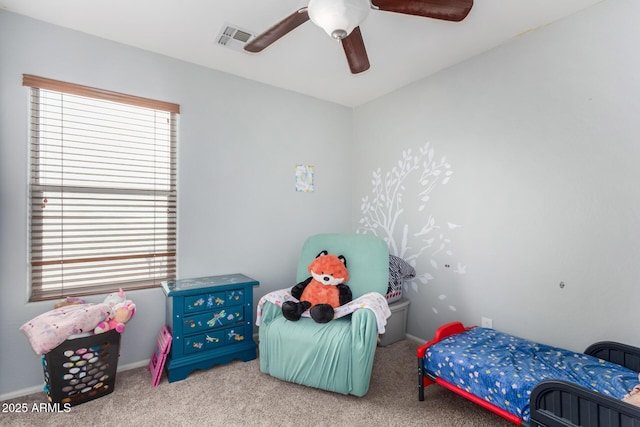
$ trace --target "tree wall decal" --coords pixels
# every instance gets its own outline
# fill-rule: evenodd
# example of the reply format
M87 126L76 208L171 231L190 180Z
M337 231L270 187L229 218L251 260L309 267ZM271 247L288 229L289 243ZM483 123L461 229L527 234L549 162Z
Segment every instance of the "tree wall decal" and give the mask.
M411 149L404 150L400 159L392 169L383 174L380 167L372 173L372 190L370 195L366 195L362 198L361 209L362 216L359 222L357 233L377 235L388 244L390 253L402 258L415 268L418 260L424 258L428 259L429 270L418 274L409 284L415 292L419 291L418 283L425 285L435 278L436 270L451 267L452 261L442 261L442 258L452 258L451 240L445 235L447 231L454 230L461 226L447 221L446 230L438 224L435 217L428 212L427 206L435 189L448 183L453 173L451 166L444 156L437 160L433 149L428 142L413 155ZM406 200L417 201L417 212L411 216L411 224L405 221L409 205ZM453 271L464 275L466 267L458 261ZM442 302L448 298L442 293L437 299ZM455 306L448 305L449 309L455 311ZM438 309L434 306L433 310L437 315ZM418 222L414 218L421 218Z

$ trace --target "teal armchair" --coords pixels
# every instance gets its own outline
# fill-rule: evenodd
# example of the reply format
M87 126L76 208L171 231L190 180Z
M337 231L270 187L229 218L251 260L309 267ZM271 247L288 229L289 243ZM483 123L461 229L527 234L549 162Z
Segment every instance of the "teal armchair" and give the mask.
M261 371L282 380L340 393L362 396L368 392L378 334L382 323L382 329L388 315L382 319L371 309L358 307L352 314L323 323L317 323L307 316L297 321L285 320L278 300L266 301L264 297L260 304L259 345L259 358ZM345 255L350 278L348 282L354 300L360 297L366 298L373 295L378 303L381 299L382 310L389 310L384 296L388 288L389 266L389 255L386 243L375 236L356 234L320 234L308 238L303 246L297 270L297 282L308 278L307 267L322 250L337 255Z

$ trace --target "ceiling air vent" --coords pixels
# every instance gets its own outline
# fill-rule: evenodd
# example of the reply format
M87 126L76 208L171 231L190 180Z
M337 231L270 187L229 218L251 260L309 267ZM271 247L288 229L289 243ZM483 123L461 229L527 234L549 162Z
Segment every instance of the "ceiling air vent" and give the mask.
M218 44L232 49L237 51L244 52L243 47L248 41L255 37L255 36L248 31L229 24L224 24L217 37L217 42Z

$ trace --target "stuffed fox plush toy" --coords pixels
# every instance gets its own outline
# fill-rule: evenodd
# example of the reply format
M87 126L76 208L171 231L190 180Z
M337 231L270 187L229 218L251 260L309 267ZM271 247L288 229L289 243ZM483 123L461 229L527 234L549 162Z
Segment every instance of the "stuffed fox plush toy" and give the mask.
M334 316L334 309L351 301L352 295L350 288L345 284L349 278L345 257L330 254L326 251L322 251L307 268L311 276L293 287L291 293L299 302L289 301L283 302L282 309L284 317L289 320L298 321L304 311L308 310L312 319L319 323L326 323L332 320Z

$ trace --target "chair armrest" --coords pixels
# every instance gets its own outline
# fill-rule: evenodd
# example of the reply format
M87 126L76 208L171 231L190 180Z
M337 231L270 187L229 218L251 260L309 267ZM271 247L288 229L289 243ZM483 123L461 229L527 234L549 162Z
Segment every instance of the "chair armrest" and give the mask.
M261 308L260 322L259 325L257 320L256 322L259 327L260 326L267 325L276 319L283 316L281 307L269 301L263 301Z

